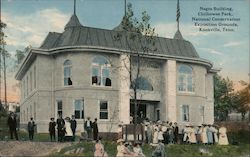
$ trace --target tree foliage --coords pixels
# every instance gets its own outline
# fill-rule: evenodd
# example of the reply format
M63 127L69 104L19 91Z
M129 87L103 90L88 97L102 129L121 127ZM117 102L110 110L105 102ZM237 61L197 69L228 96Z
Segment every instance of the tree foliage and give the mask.
M245 119L245 115L249 110L250 112L250 84L243 81L240 81L241 83L244 87L243 89L235 93L235 105L234 107L237 112L241 113L242 117L242 121L243 120Z
M19 65L25 57L26 56L28 51L31 47L32 46L26 46L28 47L24 48L24 50L16 50L15 59L16 57L16 64Z
M214 97L215 103L214 101L215 109L215 118L218 120L226 120L228 116L228 115L234 108L234 99L233 86L233 82L228 78L222 78L221 76L217 75L215 75L214 78Z

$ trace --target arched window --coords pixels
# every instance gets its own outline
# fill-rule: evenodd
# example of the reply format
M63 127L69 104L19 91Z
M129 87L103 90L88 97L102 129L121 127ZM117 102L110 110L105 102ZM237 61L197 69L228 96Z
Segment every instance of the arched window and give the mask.
M92 85L105 86L111 86L112 82L111 84L110 70L111 66L107 59L105 57L101 56L98 56L94 58L92 62Z
M191 92L195 91L194 90L193 77L193 70L190 66L184 65L180 65L178 69L178 91Z
M66 60L63 65L64 67L64 86L68 86L72 85L72 81L71 77L73 76L71 76L72 62L70 60Z
M134 87L135 89L135 84L136 86L137 84L136 89L143 90L153 91L153 86L151 84L146 78L142 77L139 77L133 81L131 85L132 90Z

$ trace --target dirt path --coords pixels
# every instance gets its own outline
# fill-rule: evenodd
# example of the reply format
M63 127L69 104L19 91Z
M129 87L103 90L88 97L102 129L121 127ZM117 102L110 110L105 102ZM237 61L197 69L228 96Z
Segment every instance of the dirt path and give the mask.
M61 150L63 147L72 145L69 143L65 143L47 142L38 142L20 141L0 141L0 156L26 156L24 157L31 156L45 156L57 151Z

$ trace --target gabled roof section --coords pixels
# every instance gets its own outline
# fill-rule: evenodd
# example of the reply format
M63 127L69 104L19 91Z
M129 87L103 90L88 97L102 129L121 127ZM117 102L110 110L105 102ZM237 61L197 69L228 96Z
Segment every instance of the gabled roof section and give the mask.
M48 49L55 46L58 39L61 35L61 33L53 32L49 32L49 33L45 39L40 47L40 48L44 49Z
M81 27L82 26L80 22L79 21L78 16L77 18L76 14L73 14L70 19L68 23L66 24L64 29L66 30L66 29L74 27Z

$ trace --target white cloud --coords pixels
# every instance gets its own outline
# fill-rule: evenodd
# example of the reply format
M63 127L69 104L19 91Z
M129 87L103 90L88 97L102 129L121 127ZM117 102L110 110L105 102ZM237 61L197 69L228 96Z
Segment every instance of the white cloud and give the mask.
M158 35L164 37L173 38L174 35L177 30L177 24L175 23L158 23L153 26L156 30L156 33L160 34ZM185 24L181 24L184 26L180 26L180 30L183 36L183 38L190 38L198 36L205 36L215 33L213 32L205 32L199 31L198 27L196 27L191 23L187 23Z
M223 55L223 52L218 51L210 48L197 48L203 51L205 51L209 53L219 55Z
M225 47L229 47L238 46L242 44L242 42L236 41L232 41L230 42L229 42L223 45Z
M48 9L40 10L30 15L12 15L8 13L3 13L3 20L7 25L6 31L5 32L8 37L6 39L7 45L12 46L20 46L24 47L30 45L34 47L39 47L42 42L45 38L49 31L50 32L62 32L64 27L66 23L69 19L69 15L66 14L62 12L57 9L51 8L52 9Z

